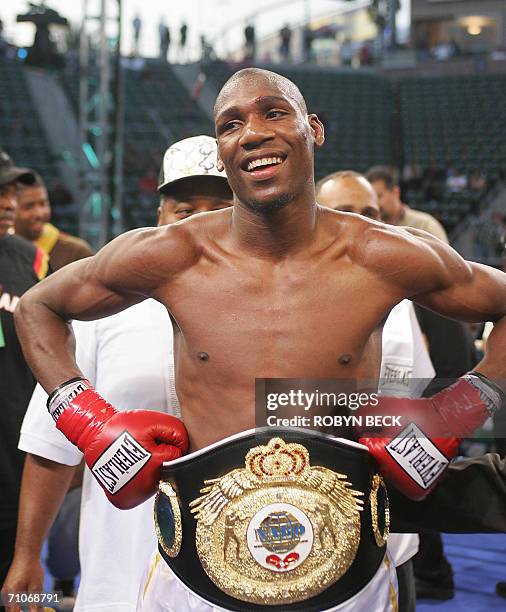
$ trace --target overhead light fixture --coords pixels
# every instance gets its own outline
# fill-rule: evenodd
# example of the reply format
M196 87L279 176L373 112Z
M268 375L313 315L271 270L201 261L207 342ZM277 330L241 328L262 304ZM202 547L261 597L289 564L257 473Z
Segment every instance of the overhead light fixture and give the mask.
M471 24L467 26L467 33L472 36L476 36L482 33L482 26L475 24Z

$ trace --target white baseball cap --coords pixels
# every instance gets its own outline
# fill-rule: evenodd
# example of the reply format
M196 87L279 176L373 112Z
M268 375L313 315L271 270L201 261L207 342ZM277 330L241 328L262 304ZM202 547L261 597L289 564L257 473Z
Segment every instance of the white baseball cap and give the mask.
M188 177L205 176L214 176L227 181L226 172L217 170L217 147L216 140L210 136L200 135L182 140L170 146L165 152L159 177L159 181L158 192L165 191L168 186Z

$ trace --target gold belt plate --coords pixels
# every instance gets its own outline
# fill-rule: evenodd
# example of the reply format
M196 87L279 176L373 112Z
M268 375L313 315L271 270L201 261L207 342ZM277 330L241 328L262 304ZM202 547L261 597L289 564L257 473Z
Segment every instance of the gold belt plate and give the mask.
M305 600L319 594L337 581L353 563L360 543L362 492L354 490L347 477L322 466L311 466L308 449L297 443L286 443L280 438L272 438L267 445L252 448L245 457L245 468L232 470L220 478L205 481L199 498L190 503L197 520L196 548L204 570L217 587L238 600L264 605L287 604Z

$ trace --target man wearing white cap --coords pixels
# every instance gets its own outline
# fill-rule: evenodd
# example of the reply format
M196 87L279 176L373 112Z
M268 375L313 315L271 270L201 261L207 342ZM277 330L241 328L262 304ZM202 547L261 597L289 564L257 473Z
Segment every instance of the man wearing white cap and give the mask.
M81 367L88 377L123 410L131 408L161 410L167 412L177 411L178 404L174 386L172 328L166 308L151 298L118 314L97 321L73 323L78 347L76 354ZM81 510L80 543L81 579L74 611L134 612L141 576L156 542L153 524L153 506L152 499L127 512L119 510L109 503L86 467L84 477ZM81 461L82 455L57 429L44 407L47 396L39 385L33 396L21 430L19 448L28 452L23 480L15 557L4 586L3 591L42 591L43 576L40 558L43 541L58 510L75 468ZM173 223L197 213L220 209L231 205L232 195L224 173L216 169L216 143L212 137L196 136L173 144L165 153L159 181L160 203L158 210L158 225Z

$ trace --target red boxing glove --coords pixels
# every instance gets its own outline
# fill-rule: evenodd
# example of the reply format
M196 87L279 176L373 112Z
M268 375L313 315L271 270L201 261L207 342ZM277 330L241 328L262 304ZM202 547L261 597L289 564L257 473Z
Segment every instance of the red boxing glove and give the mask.
M150 410L134 410L119 412L101 397L85 379L77 378L69 381L58 387L48 398L48 409L59 430L84 453L85 461L111 503L121 509L131 508L145 501L156 492L162 462L178 458L188 451L188 434L182 422L176 417Z
M406 496L417 501L424 499L435 485L452 459L457 453L461 438L469 436L500 408L504 395L503 391L484 376L476 372L469 372L449 387L429 398L417 399L389 397L379 398L377 405L368 405L360 413L362 425L358 428L361 437L359 441L368 447L377 462L381 474Z

